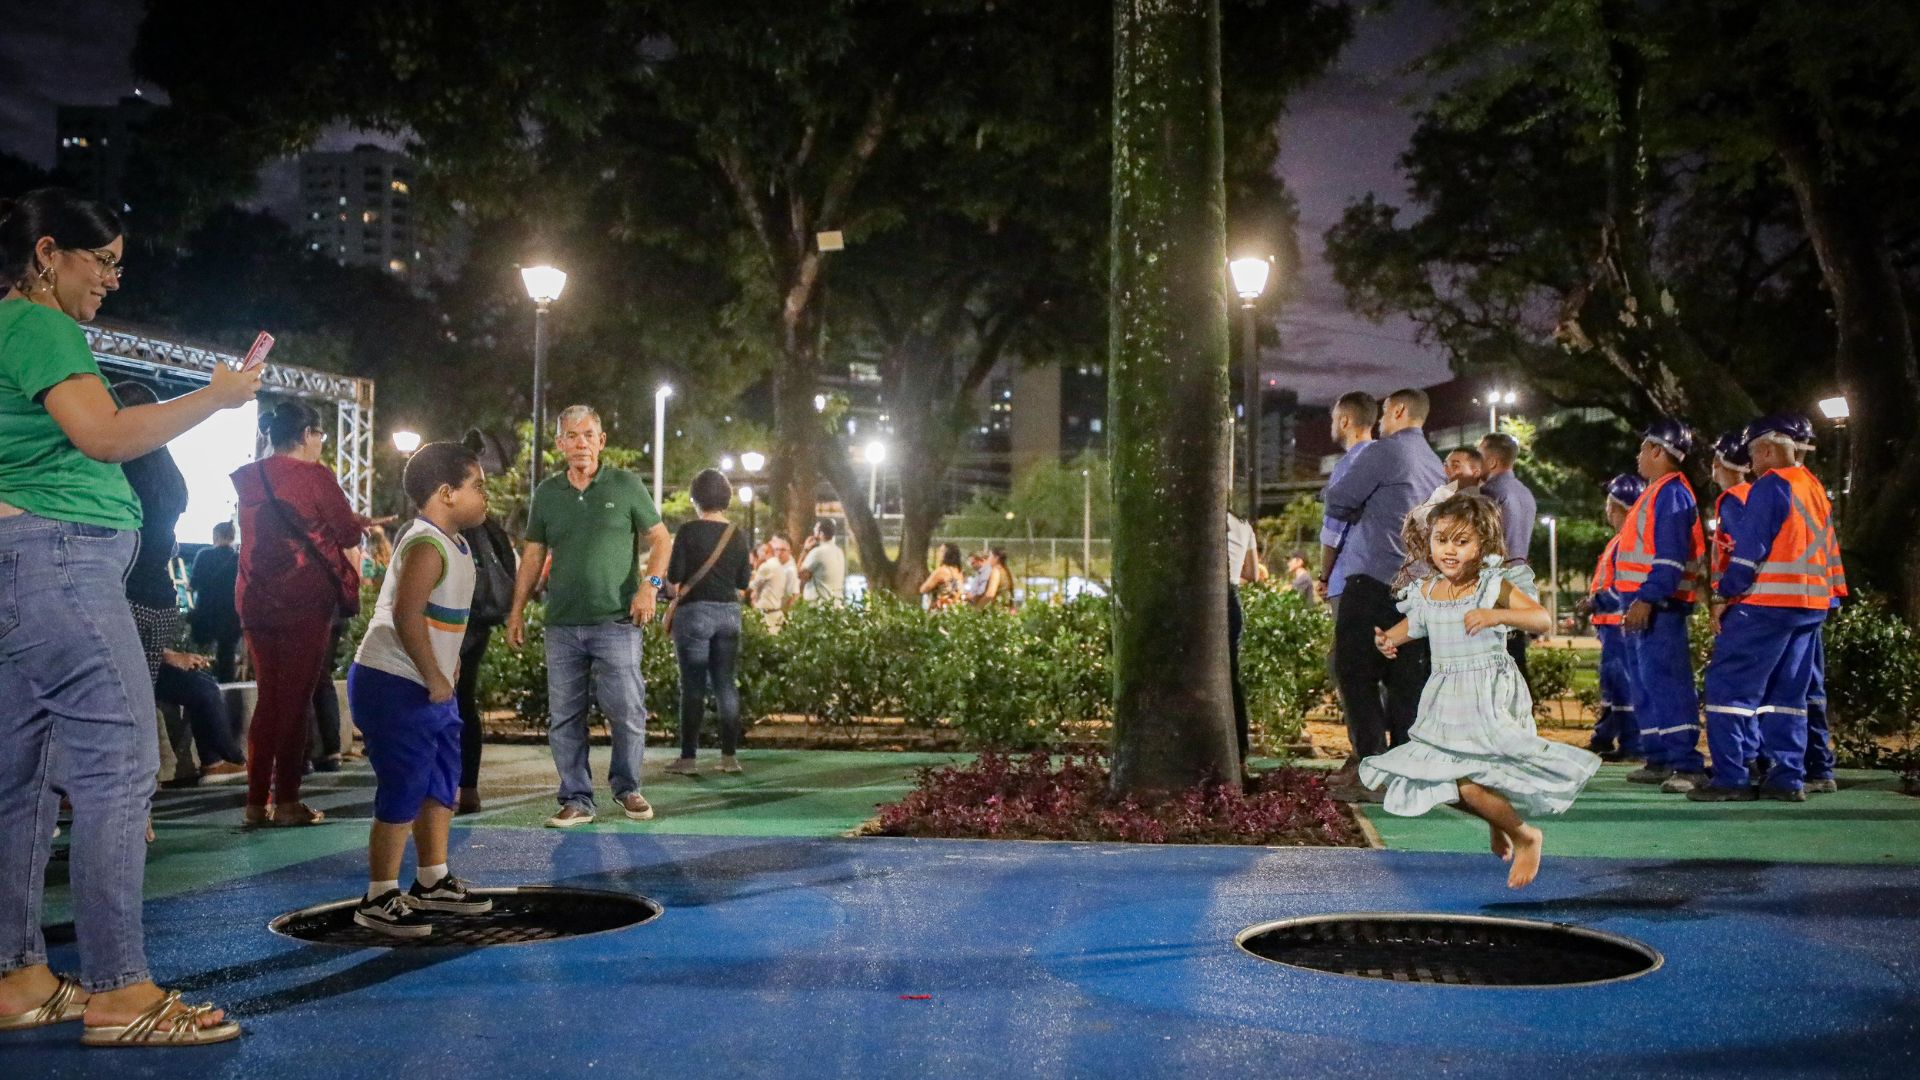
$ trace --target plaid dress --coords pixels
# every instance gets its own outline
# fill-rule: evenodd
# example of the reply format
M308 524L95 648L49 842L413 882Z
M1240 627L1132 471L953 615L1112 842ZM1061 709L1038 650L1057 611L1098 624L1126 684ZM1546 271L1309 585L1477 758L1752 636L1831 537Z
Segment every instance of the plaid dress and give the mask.
M1408 742L1359 763L1359 781L1369 788L1385 787L1384 809L1396 815L1417 816L1439 805L1458 802L1458 780L1468 780L1503 794L1523 816L1564 812L1601 763L1595 754L1537 736L1532 700L1524 678L1505 649L1506 627L1491 627L1469 636L1462 621L1469 610L1494 606L1504 581L1522 587L1520 568L1488 567L1472 595L1451 601L1434 601L1429 594L1438 577L1429 577L1406 588L1399 607L1407 615L1409 636L1429 639L1433 665Z

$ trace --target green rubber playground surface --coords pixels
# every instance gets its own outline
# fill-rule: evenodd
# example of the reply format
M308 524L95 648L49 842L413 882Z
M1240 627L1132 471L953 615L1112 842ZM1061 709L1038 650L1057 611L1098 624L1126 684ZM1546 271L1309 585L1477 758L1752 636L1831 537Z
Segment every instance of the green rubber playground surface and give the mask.
M1920 798L1899 794L1897 778L1890 773L1841 770L1837 793L1810 796L1806 803L1692 803L1681 795L1662 794L1655 785L1630 784L1623 778L1634 766L1606 765L1565 815L1534 822L1545 829L1549 854L1626 858L1679 858L1811 863L1907 865L1920 864ZM1487 851L1487 827L1462 813L1437 811L1420 818L1397 818L1374 804L1365 813L1388 849L1435 852Z
M1812 797L1808 803L1699 804L1624 780L1629 766L1605 766L1567 815L1544 820L1550 854L1628 859L1693 859L1864 865L1920 865L1920 799L1902 795L1891 773L1843 771L1840 793ZM630 822L615 810L604 787L608 751L595 747L592 758L600 818L574 831L590 834L641 831L663 835L815 838L845 835L911 789L917 769L963 760L963 755L899 752L746 750L742 776L709 771L718 756L703 753L701 774L693 778L668 775L663 768L675 755L668 747L649 752L642 789L657 810L654 821ZM155 899L247 878L364 847L374 779L363 761L334 774L310 776L303 797L334 819L314 828L242 830L238 825L245 789L234 784L159 793L155 801L156 840L149 857L147 893ZM545 746L491 745L486 748L481 787L485 810L456 819L455 828L536 829L555 811L555 774ZM1364 812L1388 850L1475 853L1486 850L1485 829L1476 821L1449 809L1406 820L1369 805ZM46 914L51 922L69 918L63 864L55 863Z

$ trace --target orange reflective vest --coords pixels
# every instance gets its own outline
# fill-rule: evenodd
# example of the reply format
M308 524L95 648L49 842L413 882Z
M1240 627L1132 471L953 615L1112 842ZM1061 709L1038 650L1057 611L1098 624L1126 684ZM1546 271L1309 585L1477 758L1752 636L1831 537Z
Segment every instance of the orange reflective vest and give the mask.
M1681 580L1671 598L1688 604L1694 602L1701 579L1706 546L1704 532L1696 513L1692 522L1690 550L1685 564L1661 557L1656 553L1654 509L1658 495L1668 485L1677 483L1691 492L1691 487L1682 473L1673 472L1651 482L1632 506L1618 536L1620 542L1616 554L1616 585L1624 595L1637 594L1656 564L1668 564L1681 570Z
M1590 584L1589 597L1595 597L1601 592L1612 588L1616 580L1615 557L1619 539L1618 534L1608 541L1599 559ZM1594 626L1621 625L1625 616L1622 612L1594 613L1590 621Z
M1715 505L1715 525L1710 554L1710 580L1716 590L1725 571L1733 550L1734 541L1727 527L1725 506L1729 497L1743 504L1752 485L1749 480L1727 489L1717 498Z
M1835 595L1845 595L1844 571L1838 566L1838 546L1833 534L1831 510L1824 488L1811 472L1800 465L1773 471L1789 485L1791 507L1765 559L1755 566L1754 585L1738 598L1739 602L1762 606L1826 611Z

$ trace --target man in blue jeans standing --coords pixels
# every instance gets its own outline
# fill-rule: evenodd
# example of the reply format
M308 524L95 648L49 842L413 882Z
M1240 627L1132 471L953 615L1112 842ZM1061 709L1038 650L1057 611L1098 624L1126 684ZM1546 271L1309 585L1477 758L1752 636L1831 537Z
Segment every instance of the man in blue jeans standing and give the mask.
M595 814L587 726L589 690L610 723L613 744L609 780L614 798L629 820L649 820L655 813L640 791L647 714L641 668L643 625L652 619L671 548L671 537L644 483L630 471L600 466L606 438L596 411L578 404L559 414L556 447L567 460L567 470L542 482L534 494L507 629L509 644L519 649L525 640L524 610L550 556L545 636L550 718L549 742L559 777L559 812L545 823L552 828L567 828L592 822Z

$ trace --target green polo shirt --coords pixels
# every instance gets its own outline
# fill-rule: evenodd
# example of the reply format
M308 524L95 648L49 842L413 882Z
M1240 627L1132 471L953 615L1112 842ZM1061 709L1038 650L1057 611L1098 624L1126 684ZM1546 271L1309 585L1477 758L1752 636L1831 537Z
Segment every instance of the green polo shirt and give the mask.
M74 374L104 379L80 326L60 311L22 299L0 302L0 501L45 518L136 531L142 523L141 509L120 465L97 461L79 451L43 406L42 395Z
M546 546L553 556L546 602L546 622L553 625L588 626L626 619L639 584L638 554L641 538L663 519L640 477L626 470L601 466L585 488L576 490L564 472L543 481L535 492L526 533L528 541Z

